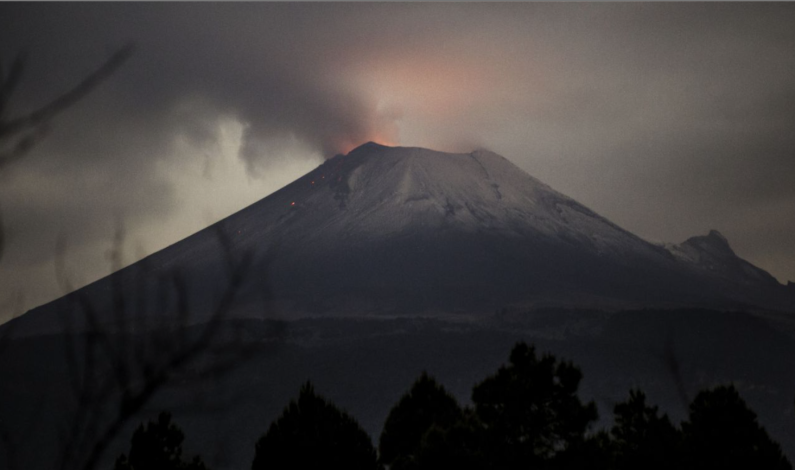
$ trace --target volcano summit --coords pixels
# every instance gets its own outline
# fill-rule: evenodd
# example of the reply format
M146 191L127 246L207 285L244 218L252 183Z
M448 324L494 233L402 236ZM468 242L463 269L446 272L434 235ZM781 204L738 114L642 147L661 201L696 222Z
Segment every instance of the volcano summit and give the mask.
M479 314L507 306L525 309L548 306L619 309L643 307L695 307L788 310L795 306L795 294L766 272L737 257L720 232L692 238L679 245L654 245L623 229L579 203L545 185L497 154L482 149L466 154L452 154L417 148L383 146L371 142L331 159L289 185L224 220L83 289L22 316L25 331L53 330L53 315L64 312L70 297L84 295L101 305L111 301L112 286L120 286L129 295L140 295L142 289L152 293L167 272L181 272L197 312L218 301L228 258L253 260L233 308L235 317L261 317L261 309L252 307L264 299L283 318L324 315Z

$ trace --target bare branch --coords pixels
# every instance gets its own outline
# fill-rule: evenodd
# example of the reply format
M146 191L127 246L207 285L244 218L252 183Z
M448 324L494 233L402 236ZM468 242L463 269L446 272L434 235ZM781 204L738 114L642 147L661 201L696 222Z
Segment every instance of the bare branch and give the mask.
M0 63L0 122L4 122L6 115L8 102L10 101L10 98L18 84L22 75L26 58L25 54L19 54L12 63L7 77L4 77L4 72L2 69L2 63Z
M5 245L4 225L3 224L2 214L0 211L0 261L2 261L4 253Z
M102 317L114 319L112 327L102 322L98 311L87 297L79 295L77 301L86 321L85 348L82 352L83 363L81 370L77 413L64 445L65 453L61 463L63 469L94 470L99 464L108 447L119 435L128 422L150 402L153 396L186 371L191 363L203 355L211 361L202 365L202 378L216 377L229 372L254 353L257 347L255 343L245 344L223 336L229 315L237 295L253 262L253 257L247 254L236 259L233 253L231 241L225 237L222 227L216 227L217 239L229 269L229 283L219 302L204 322L191 326L191 314L188 303L189 290L184 278L177 272L170 273L171 284L177 295L175 328L143 329L138 336L128 328L140 322L131 323L129 317L147 317L145 310L132 312L122 291L125 287L118 280L112 283L112 311ZM137 297L144 295L146 284L139 280L138 288L142 290ZM112 412L110 420L105 420L102 411ZM112 253L117 257L120 249L117 245ZM67 355L73 364L75 356L73 352ZM98 358L103 358L104 368L99 367ZM164 299L160 308L164 309L167 303ZM122 238L117 236L116 245L120 244ZM165 310L157 310L157 314L164 314Z
M123 47L111 56L105 63L70 90L62 94L49 103L34 111L18 118L7 120L6 115L8 102L22 75L24 68L24 56L19 55L12 65L8 78L4 79L0 91L0 142L11 141L7 149L0 153L0 169L14 161L18 160L28 153L46 133L48 123L57 115L73 105L87 95L110 76L125 62L131 57L134 48L131 44Z
M119 274L110 278L110 303L106 310L83 292L77 292L66 299L62 334L66 367L72 384L71 390L74 401L74 414L65 424L59 466L64 470L95 470L110 446L126 426L152 399L158 392L189 370L191 364L201 357L207 358L201 364L202 380L228 373L259 348L256 342L242 342L242 328L228 320L237 296L253 263L252 253L243 253L236 258L232 240L220 224L215 226L219 250L224 258L229 283L208 318L192 319L186 277L176 271L153 282L154 290L148 288L152 279L146 278L145 260L133 283L126 283ZM43 138L52 119L88 94L122 65L132 54L132 46L126 46L118 51L100 67L74 87L35 111L13 119L8 118L8 105L23 75L26 60L22 54L17 57L6 73L0 62L0 168L23 157ZM65 267L66 240L60 235L56 243L55 278L65 294L74 291ZM114 273L122 268L123 231L117 230L110 259ZM167 315L171 303L170 288L176 292L175 326L167 327L147 319ZM6 246L0 218L0 260ZM0 443L13 450L9 438L3 433ZM159 295L153 305L145 297L148 292ZM9 465L13 465L14 453L6 453ZM9 334L12 328L6 327L2 330ZM9 343L0 340L0 347Z
M681 372L680 366L680 362L674 351L674 345L673 341L674 337L673 329L669 329L665 342L664 349L665 361L674 382L680 402L685 410L688 409L690 401Z

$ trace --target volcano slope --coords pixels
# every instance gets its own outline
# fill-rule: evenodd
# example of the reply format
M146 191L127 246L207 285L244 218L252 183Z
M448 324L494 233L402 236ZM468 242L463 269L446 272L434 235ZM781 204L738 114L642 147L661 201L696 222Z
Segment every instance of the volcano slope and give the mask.
M111 307L114 289L130 297L158 298L165 275L181 273L197 322L206 320L228 282L229 259L251 261L230 313L235 318L298 318L308 316L479 314L503 307L526 308L556 306L617 309L657 307L698 307L790 311L795 305L795 289L779 284L771 275L736 256L720 232L690 239L680 245L656 245L639 238L537 180L497 154L482 150L466 154L451 154L418 148L388 147L369 142L344 155L337 155L282 189L222 221L81 290L35 310L16 321L19 335L58 331L78 295L91 300L99 313ZM156 322L169 322L169 315L148 305ZM267 313L260 307L265 299L269 307Z

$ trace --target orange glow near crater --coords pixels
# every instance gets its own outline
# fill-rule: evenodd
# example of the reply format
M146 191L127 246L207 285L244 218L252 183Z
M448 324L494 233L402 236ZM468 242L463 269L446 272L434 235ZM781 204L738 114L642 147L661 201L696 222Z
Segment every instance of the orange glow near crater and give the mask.
M373 95L383 104L389 106L398 106L407 113L438 117L451 116L477 106L484 96L493 90L495 80L491 76L491 71L478 64L471 64L441 59L437 57L422 57L410 56L373 64L368 69L360 71L360 78L364 80Z
M426 49L410 47L386 53L369 53L348 58L334 78L334 85L354 96L361 97L367 109L367 116L359 115L365 125L331 141L332 146L337 152L346 153L369 140L386 146L407 145L429 147L449 151L468 151L480 144L480 132L495 124L493 115L510 115L520 105L524 107L534 104L545 87L543 57L534 56L532 63L511 61L501 50L464 37L458 42L440 43Z
M506 60L499 50L481 50L482 54L470 54L468 49L458 46L447 50L442 46L425 51L412 49L390 54L372 55L350 63L340 78L343 86L360 95L364 93L369 98L373 111L369 120L374 134L356 142L342 142L339 147L347 151L368 140L391 146L397 145L397 136L410 141L399 141L403 145L426 146L449 151L467 151L478 142L477 130L493 124L488 119L497 112L508 113L520 103L531 101L544 87L544 69L537 64L517 63Z
M399 145L396 137L387 136L386 133L376 131L372 134L368 136L365 135L358 139L352 137L346 136L335 139L335 148L339 149L339 153L345 154L367 142L372 142L386 146L395 146Z

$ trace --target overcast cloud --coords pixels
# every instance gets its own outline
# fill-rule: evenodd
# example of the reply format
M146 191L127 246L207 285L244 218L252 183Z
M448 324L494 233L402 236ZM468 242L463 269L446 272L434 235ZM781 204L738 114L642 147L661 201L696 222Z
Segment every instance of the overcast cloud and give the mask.
M714 228L725 234L737 253L783 280L795 279L795 56L795 3L545 4L272 4L150 4L0 4L0 56L5 63L22 50L28 53L28 69L13 106L20 112L40 105L83 78L125 43L135 43L135 54L113 77L55 121L47 138L29 156L0 175L0 203L8 234L7 254L0 264L0 320L63 294L52 275L57 237L67 240L66 268L78 286L108 273L106 255L117 226L125 227L127 262L149 254L269 194L335 154L369 141L457 151L486 147L648 241L679 241Z

